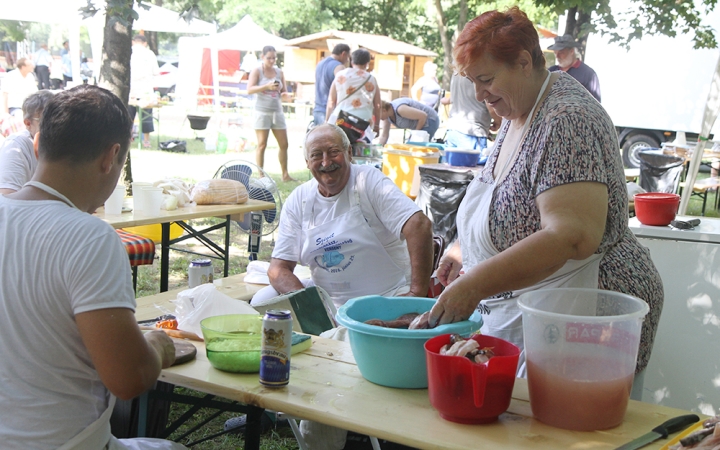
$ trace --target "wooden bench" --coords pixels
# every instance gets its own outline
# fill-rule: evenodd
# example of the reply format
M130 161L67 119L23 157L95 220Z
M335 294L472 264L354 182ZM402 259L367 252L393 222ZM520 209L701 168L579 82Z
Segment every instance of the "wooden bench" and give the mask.
M710 177L699 180L696 180L693 186L693 194L701 197L703 201L702 210L702 215L704 216L706 205L708 193L709 190L715 190L716 194L716 199L715 204L716 210L718 206L718 188L720 188L720 177ZM681 191L685 187L686 183L681 181L680 185Z

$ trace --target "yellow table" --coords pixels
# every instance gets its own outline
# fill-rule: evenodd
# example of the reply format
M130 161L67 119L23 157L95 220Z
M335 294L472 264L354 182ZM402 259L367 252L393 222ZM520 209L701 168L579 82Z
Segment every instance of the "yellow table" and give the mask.
M161 269L160 292L168 291L169 253L171 245L194 237L215 254L209 257L224 260L224 276L227 277L229 265L230 225L232 216L243 214L254 211L270 210L276 207L274 203L250 199L245 204L221 205L187 205L172 211L162 210L156 215L150 215L138 214L133 211L116 215L106 215L102 207L94 214L117 229L136 226L156 224L160 223L162 227L161 252ZM223 222L198 231L186 223L187 220L208 217L225 217ZM217 245L206 236L207 233L221 228L225 228L225 240L224 247ZM189 234L170 240L170 227L171 223L176 223Z
M592 432L574 432L548 426L532 418L526 380L517 379L509 411L501 416L496 423L481 425L462 425L443 420L429 403L427 389L395 389L376 385L362 378L354 361L349 344L313 336L313 346L303 353L293 356L290 383L286 388L272 389L261 386L258 381L258 374L235 374L219 371L211 367L207 360L203 343L192 342L198 347L197 359L189 363L163 370L160 380L240 402L257 408L278 411L422 449L488 450L529 449L569 449L586 450L613 449L643 434L672 417L690 412L631 400L623 424L611 430ZM668 440L661 440L644 448L659 450Z

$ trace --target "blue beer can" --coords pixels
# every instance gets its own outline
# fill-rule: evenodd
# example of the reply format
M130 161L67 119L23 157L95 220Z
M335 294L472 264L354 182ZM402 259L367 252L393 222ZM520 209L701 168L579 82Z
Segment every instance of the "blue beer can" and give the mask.
M290 360L292 345L292 318L290 310L267 310L263 320L263 335L261 347L260 376L259 382L263 385L269 387L281 387L289 384L290 366Z

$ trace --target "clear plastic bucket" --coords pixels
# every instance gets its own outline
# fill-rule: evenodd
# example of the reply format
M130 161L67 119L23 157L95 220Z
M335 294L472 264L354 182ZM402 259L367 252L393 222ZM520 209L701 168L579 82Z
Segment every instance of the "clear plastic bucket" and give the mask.
M649 309L647 303L637 298L620 293L595 289L560 288L539 290L523 294L517 300L522 313L530 403L534 417L549 425L566 429L584 431L607 429L617 426L623 421L633 381L643 319Z

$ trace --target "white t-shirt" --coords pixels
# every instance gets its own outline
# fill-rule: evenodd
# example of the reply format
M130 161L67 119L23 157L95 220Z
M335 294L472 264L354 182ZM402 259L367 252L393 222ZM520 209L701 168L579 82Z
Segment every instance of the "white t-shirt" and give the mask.
M10 136L5 140L0 148L0 189L8 189L19 190L28 181L32 178L37 165L37 159L35 155L32 138L28 130L24 130Z
M130 64L131 72L130 93L130 97L135 98L143 98L154 94L154 76L159 75L159 69L156 56L151 50L140 44L133 44Z
M38 91L35 75L30 71L24 78L20 72L20 69L16 69L9 72L2 81L2 92L8 94L7 108L21 108L24 101L28 96Z
M317 180L313 179L296 188L287 199L282 209L279 227L279 236L272 254L272 258L301 262L300 257L305 244L302 231L303 203L315 198L313 222L315 226L328 222L350 210L350 197L356 184L358 189L360 207L363 215L380 242L398 267L404 268L407 280L411 279L410 261L406 244L402 235L402 228L409 217L421 210L392 181L373 166L352 164L351 175L347 185L338 195L331 197L324 197L319 193Z
M75 316L80 313L107 308L136 308L127 254L115 231L107 223L58 201L28 201L14 200L0 195L0 271L2 275L0 286L0 386L0 446L4 449L55 449L77 434L98 418L107 407L109 395L93 365L75 322Z

